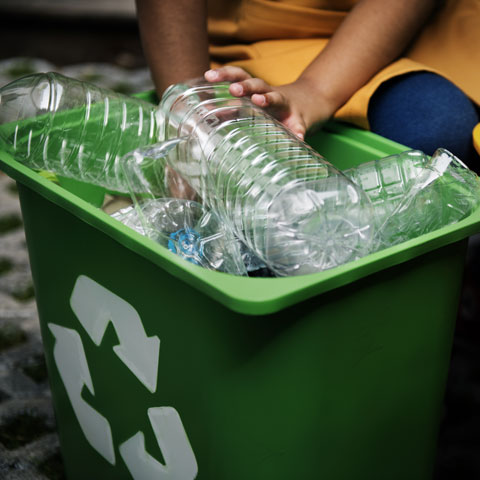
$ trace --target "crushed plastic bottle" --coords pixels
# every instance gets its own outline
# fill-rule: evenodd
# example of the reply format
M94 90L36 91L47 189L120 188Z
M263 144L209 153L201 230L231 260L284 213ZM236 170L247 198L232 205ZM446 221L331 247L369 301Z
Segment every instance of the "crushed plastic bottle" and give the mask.
M160 113L155 106L144 101L51 72L43 74L31 74L0 88L0 123L2 127L0 134L0 143L17 160L34 169L54 172L61 176L72 178L122 192L128 192L125 180L119 173L118 163L122 156L138 147L162 140L159 119Z
M129 227L161 244L173 253L190 262L208 269L239 275L246 275L247 271L242 259L239 242L219 219L217 215L201 204L190 200L171 198L161 198L126 207L110 215Z
M471 214L480 204L480 181L477 175L451 153L444 149L437 149L431 158L420 151L409 151L363 164L344 172L367 193L374 207L375 217L375 240L373 251L389 247L457 222Z
M276 120L248 100L231 97L228 93L228 84L176 84L165 92L160 107L164 115L166 139L183 139L168 155L169 163L197 192L205 204L218 213L239 239L279 276L294 275L316 272L339 265L363 256L370 251L373 237L373 212L369 199L362 190L305 143L301 141ZM150 156L155 158L155 146L149 149Z

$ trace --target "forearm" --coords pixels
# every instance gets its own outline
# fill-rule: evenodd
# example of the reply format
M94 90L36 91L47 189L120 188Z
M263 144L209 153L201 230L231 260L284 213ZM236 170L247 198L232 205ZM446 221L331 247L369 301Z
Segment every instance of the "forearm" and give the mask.
M156 88L159 95L171 84L187 79L201 76L209 68L208 46L206 22L206 0L136 0L138 20L144 52L151 71Z
M332 114L375 74L401 54L432 12L438 1L434 0L361 0L347 17L332 38L327 46L302 74L297 82L305 88L318 93L315 97L328 102ZM309 125L316 122L315 111L323 111L313 102L310 109Z

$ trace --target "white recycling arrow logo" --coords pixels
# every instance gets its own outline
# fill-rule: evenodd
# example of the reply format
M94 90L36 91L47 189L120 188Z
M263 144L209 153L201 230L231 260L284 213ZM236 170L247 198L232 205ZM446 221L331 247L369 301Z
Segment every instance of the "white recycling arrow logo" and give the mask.
M119 450L130 472L135 479L152 480L180 480L193 479L197 476L198 467L178 413L174 408L170 407L161 407L148 409L148 415L166 464L162 464L146 452L143 432L139 432L124 443L120 445Z
M85 436L94 449L113 465L115 461L115 457L111 429L108 421L88 404L80 395L85 384L94 396L94 389L80 335L74 330L50 323L49 327L56 339L53 352L55 361L69 398L82 430Z
M120 345L114 347L114 351L123 362L153 394L156 390L160 342L157 336L147 337L140 317L137 312L131 305L96 282L81 274L76 281L70 301L70 306L96 346L100 345L109 322L113 323L115 330L120 341Z
M157 336L147 337L140 317L133 306L104 287L86 276L80 274L75 284L70 301L71 308L96 346L100 345L109 322L112 322L120 342L113 350L120 359L149 391L155 393L157 386L157 380L160 340ZM120 453L134 480L194 480L198 472L197 462L178 412L172 407L156 407L148 409L148 414L152 428L165 461L165 465L156 460L145 449L144 434L140 431L119 446ZM85 437L92 447L110 463L115 466L115 453L111 429L108 420L87 403L82 397L81 392L85 385L94 396L94 388L81 338L76 330L49 323L48 326L55 338L55 343L53 351L55 361L68 396Z

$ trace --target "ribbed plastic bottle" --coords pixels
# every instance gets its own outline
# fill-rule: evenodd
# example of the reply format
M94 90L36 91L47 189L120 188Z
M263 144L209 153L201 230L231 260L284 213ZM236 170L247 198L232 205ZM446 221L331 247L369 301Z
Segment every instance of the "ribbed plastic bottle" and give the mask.
M166 139L183 138L169 158L171 164L195 189L206 204L216 211L242 241L250 248L279 276L294 275L316 272L360 258L371 250L373 235L373 213L371 203L365 192L305 143L301 141L276 120L248 100L231 97L228 92L228 84L199 83L179 84L170 87L163 96L160 107L164 115Z
M7 85L0 89L0 141L5 149L17 160L34 169L51 171L60 175L102 186L114 190L128 192L128 186L118 162L122 156L140 146L162 141L158 118L159 113L156 106L138 99L54 73L28 75Z
M478 176L449 151L440 148L430 157L420 151L408 151L362 164L357 167L345 171L346 175L359 185L368 195L374 208L375 218L375 238L374 251L392 246L457 222L471 214L480 203L480 182Z
M420 151L412 150L364 163L356 167L343 171L347 176L366 192L374 208L375 228L374 238L375 242L374 251L391 245L393 241L385 230L385 226L388 221L392 222L392 215L398 214L399 206L404 202L405 198L414 192L413 188L428 163L429 157ZM404 230L391 233L396 235L407 234ZM419 213L411 212L411 219L418 217Z

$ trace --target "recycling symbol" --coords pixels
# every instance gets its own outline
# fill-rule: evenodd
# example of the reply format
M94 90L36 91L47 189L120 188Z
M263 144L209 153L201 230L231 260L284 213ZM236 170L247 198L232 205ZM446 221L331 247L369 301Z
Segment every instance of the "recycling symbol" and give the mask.
M158 336L147 337L140 317L136 310L127 302L87 276L81 274L77 279L70 300L70 306L81 324L96 346L100 345L108 325L111 321L120 341L119 345L113 347L114 352L118 357L151 393L156 393L160 343ZM198 472L197 462L178 412L173 407L162 406L147 409L148 417L165 462L161 463L146 451L144 434L140 431L118 446L120 454L134 480L194 480ZM74 329L64 327L50 322L48 326L55 338L53 356L68 397L86 440L100 455L112 465L116 464L114 445L109 421L83 399L81 393L84 386L95 396L94 388L83 344L79 333Z

